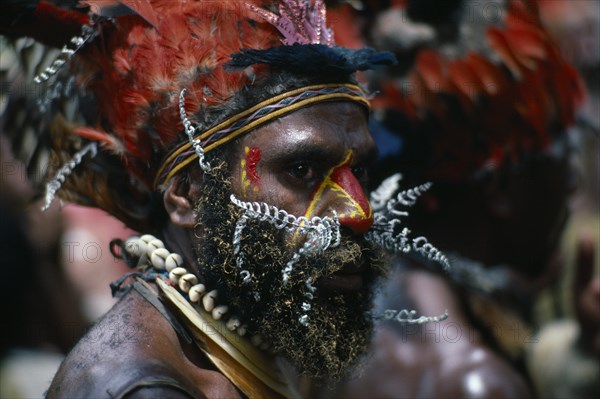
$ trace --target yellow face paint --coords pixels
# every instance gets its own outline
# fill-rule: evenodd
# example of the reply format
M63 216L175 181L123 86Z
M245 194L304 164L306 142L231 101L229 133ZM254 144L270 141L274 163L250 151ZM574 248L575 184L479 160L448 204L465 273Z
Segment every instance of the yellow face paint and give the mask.
M323 201L328 201L327 208L331 208L337 212L340 223L357 232L364 233L369 229L373 221L373 216L370 204L363 190L361 185L354 175L350 166L353 153L349 151L343 161L331 169L313 193L311 201L305 213L306 218L311 218L315 216L315 209L325 208Z

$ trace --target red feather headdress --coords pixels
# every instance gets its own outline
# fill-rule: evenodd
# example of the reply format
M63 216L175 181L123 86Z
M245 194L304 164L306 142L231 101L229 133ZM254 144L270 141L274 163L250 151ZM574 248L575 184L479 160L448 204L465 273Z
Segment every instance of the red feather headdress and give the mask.
M152 184L160 161L175 144L182 141L183 126L179 116L178 97L182 87L187 89L187 109L190 115L224 103L268 68L257 66L238 71L224 71L224 65L232 54L244 48L264 49L280 45L280 36L275 27L267 23L253 20L253 12L241 1L198 1L142 0L129 1L87 0L79 3L90 10L93 37L86 38L87 43L69 54L71 61L69 66L80 87L92 96L93 110L87 126L74 126L58 119L54 126L54 165L71 165L68 171L63 167L58 173L67 172L52 182L49 192L69 201L102 208L136 229L151 229L155 221L148 220L155 211ZM82 152L90 142L99 144L99 151L93 159L87 159L92 151ZM262 1L250 0L253 5L262 6ZM75 164L72 159L75 152L78 158ZM57 191L57 179L62 186ZM80 161L86 164L75 167Z
M299 88L277 82L272 92L265 92L262 85L283 70L293 75L300 71L313 77L300 79L316 100L333 98L337 95L313 89L310 82L321 84L324 91L331 90L327 82L340 86L333 91L351 91L338 96L369 104L358 87L347 88L352 72L388 63L394 58L367 50L349 50L334 46L332 33L327 27L323 0L308 2L301 0L264 1L260 0L187 0L84 0L78 4L90 10L89 26L83 25L81 35L72 40L75 46L63 48L63 57L51 65L37 80L50 83L59 69L70 59L70 71L76 78L79 86L91 95L92 111L87 110L87 126L73 126L58 118L54 127L54 165L62 165L48 189L47 204L55 194L68 201L102 208L135 229L152 229L156 223L149 218L160 209L158 195L153 185L159 170L168 176L157 184L164 184L172 174L179 153L167 157L170 151L180 150L187 139L180 113L179 99L182 88L186 90L184 114L190 115L197 127L205 130L215 125L219 126L242 111L265 100L264 94L276 99L283 92L292 93ZM310 69L301 61L314 56ZM98 150L89 146L90 142L99 146ZM214 119L206 121L207 114Z
M178 113L178 99L181 88L187 88L188 112L197 113L201 106L208 107L225 102L241 89L252 78L247 71L225 72L223 66L232 54L243 48L267 48L278 44L279 38L274 28L268 24L251 22L251 11L240 1L210 2L146 1L122 1L137 14L117 18L112 24L103 26L103 37L81 57L81 76L86 80L87 88L94 93L105 130L86 128L76 129L76 133L91 140L100 141L110 150L125 158L127 166L147 184L153 177L147 170L156 160L156 156L165 153L179 138L177 134L183 129ZM107 6L106 1L84 1L93 10Z

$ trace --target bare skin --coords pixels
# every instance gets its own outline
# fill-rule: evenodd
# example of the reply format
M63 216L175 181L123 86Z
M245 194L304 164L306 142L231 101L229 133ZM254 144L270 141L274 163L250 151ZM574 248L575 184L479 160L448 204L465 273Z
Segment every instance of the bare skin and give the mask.
M314 196L315 189L335 170L352 170L354 177L347 176L342 188L347 187L353 198L363 196L366 179L363 169L375 153L375 147L367 127L366 115L362 107L349 103L325 103L300 110L260 128L238 140L235 159L230 165L233 181L233 193L246 200L267 202L296 215L303 215L310 211L313 216L331 216L334 211L340 214L349 213L349 203L331 190ZM244 396L222 374L215 370L198 349L182 342L166 319L148 302L133 290L121 300L78 344L63 363L48 393L48 397L107 397L120 394L126 397L182 397L235 398ZM170 217L170 224L165 230L164 240L169 250L183 254L187 264L195 263L191 239L196 218L193 208L202 189L201 181L188 182L176 177L164 194L165 208ZM249 190L245 198L242 193L241 168L245 147L262 149L261 159L255 167L260 181L260 190ZM360 224L364 228L364 218L357 217L346 220L345 226L352 230ZM152 381L144 387L133 386L143 377L150 377ZM351 161L335 169L347 156L352 153Z
M531 396L525 380L503 359L487 347L477 329L469 321L456 294L443 278L425 271L413 270L405 274L397 273L390 283L411 298L415 298L414 307L420 315L439 315L447 308L451 317L439 323L425 325L421 331L415 326L386 323L379 330L374 340L372 354L361 377L348 382L339 393L339 398L402 398L460 397L475 398L525 398ZM394 305L394 291L387 291L391 298L384 299L386 308L402 308Z
M175 398L241 398L242 396L224 376L213 369L208 361L198 349L181 341L167 320L148 302L136 292L132 291L110 310L104 318L92 328L73 350L60 368L48 393L48 397L109 397L113 395L118 397L123 394L132 398L143 398L149 395L164 395ZM152 387L131 386L139 381L134 374L149 378ZM157 382L159 378L164 380Z

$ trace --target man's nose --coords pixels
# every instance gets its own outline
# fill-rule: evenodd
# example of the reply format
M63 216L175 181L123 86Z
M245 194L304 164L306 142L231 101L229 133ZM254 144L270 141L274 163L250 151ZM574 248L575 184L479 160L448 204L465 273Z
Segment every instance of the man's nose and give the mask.
M373 222L373 213L369 202L361 185L353 173L350 165L352 154L351 151L346 157L344 161L330 170L328 174L315 190L308 208L304 215L308 218L316 216L324 216L330 214L334 210L337 214L341 225L347 227L357 233L367 233Z

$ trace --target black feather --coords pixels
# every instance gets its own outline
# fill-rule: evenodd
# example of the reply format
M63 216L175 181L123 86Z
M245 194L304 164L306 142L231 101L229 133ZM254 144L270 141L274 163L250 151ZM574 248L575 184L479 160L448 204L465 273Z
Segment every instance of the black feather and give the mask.
M268 64L301 75L319 75L342 74L349 75L357 71L362 71L396 64L396 57L391 52L378 52L371 48L367 48L355 50L336 46L332 47L319 44L312 44L304 45L296 44L291 46L276 47L264 50L243 49L238 53L233 54L226 67L230 69L242 69L255 64Z

